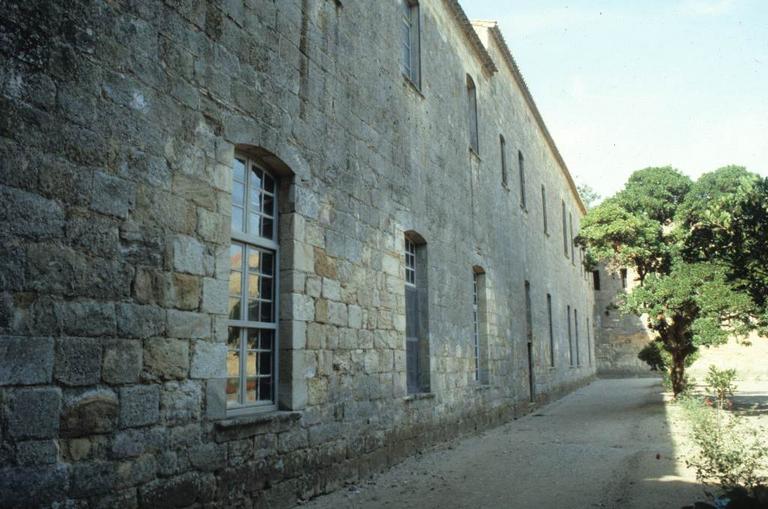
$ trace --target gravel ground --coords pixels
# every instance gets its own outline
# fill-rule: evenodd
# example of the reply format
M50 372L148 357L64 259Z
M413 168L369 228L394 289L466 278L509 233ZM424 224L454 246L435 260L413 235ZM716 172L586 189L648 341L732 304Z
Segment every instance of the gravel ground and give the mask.
M367 481L310 501L301 507L316 509L375 508L676 508L704 499L703 490L679 457L686 431L680 423L670 429L661 384L655 379L598 380L530 415L480 435L445 444L434 450L407 460L390 470Z

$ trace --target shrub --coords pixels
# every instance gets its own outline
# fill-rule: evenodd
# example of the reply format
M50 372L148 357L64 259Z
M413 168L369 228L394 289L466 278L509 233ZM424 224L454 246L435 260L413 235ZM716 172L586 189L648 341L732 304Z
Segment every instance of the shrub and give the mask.
M736 376L736 369L728 369L720 370L715 366L710 364L705 381L708 387L712 392L717 402L720 409L724 407L728 397L732 397L737 387L734 383Z

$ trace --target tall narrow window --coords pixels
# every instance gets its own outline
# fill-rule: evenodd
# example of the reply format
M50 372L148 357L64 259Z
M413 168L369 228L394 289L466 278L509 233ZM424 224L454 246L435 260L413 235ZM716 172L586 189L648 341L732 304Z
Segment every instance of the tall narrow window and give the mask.
M568 237L566 213L566 208L564 200L561 200L562 212L562 222L563 242L564 252L566 259L568 256Z
M548 323L549 330L550 354L550 365L555 368L555 343L553 325L553 319L552 298L550 294L547 294Z
M570 245L571 261L575 266L575 260L574 245L575 245L573 225L573 220L572 213L569 213L570 238Z
M468 122L469 126L470 148L477 154L479 154L478 112L477 111L477 98L476 87L471 77L467 75L466 80L468 104Z
M406 379L408 393L429 392L429 350L427 336L427 279L425 269L426 265L426 244L414 234L405 236L405 289L406 311Z
M526 321L527 329L526 333L527 337L527 354L529 383L529 394L531 402L535 401L535 372L533 336L533 326L532 313L531 292L530 283L525 281L526 316Z
M525 210L527 210L526 197L525 174L524 157L521 151L518 151L518 156L519 178L521 207Z
M506 152L506 144L503 135L499 135L500 143L501 167L502 186L507 187L508 185L507 163Z
M571 312L571 307L569 304L567 307L567 328L569 348L569 363L572 368L574 365L574 361L573 340L572 335Z
M624 289L626 289L628 284L627 281L627 269L625 268L621 268L623 269L620 269L621 282L623 290Z
M587 334L587 338L588 358L588 364L591 368L592 364L592 354L591 337L590 320L588 317L586 323Z
M548 222L547 211L546 192L545 185L541 185L541 195L542 209L543 223L544 233L548 235Z
M403 73L415 86L420 87L420 31L419 8L418 2L414 0L401 0L402 4L402 18L401 23L402 37L402 60L401 64Z
M477 266L473 268L473 333L474 377L475 381L484 384L488 384L487 347L486 315L485 288L485 274L482 268Z
M593 286L595 291L600 291L601 289L601 285L600 274L599 270L595 270L592 272L593 278Z
M226 396L228 408L234 412L256 408L273 409L276 405L278 337L277 332L277 277L278 272L277 207L276 181L268 172L254 161L238 154L233 164L232 202L228 321L228 343Z
M576 360L577 366L581 366L579 340L578 314L577 309L574 309L574 320L575 342Z

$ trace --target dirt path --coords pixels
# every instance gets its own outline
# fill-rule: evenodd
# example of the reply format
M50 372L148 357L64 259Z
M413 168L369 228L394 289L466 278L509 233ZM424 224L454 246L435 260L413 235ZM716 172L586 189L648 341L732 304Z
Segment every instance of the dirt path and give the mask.
M629 379L625 380L600 380L540 409L533 414L478 436L450 443L437 450L410 459L371 480L311 501L301 507L316 509L371 508L677 508L703 498L702 491L691 472L686 471L676 458L680 439L671 435L667 421L661 386L656 379Z

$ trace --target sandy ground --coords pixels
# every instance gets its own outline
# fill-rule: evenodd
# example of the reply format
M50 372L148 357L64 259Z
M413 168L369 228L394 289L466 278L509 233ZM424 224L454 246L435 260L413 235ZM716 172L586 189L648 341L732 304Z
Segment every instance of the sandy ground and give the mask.
M480 435L445 444L434 450L410 459L370 480L313 500L302 506L314 509L373 508L676 508L704 499L703 490L679 457L684 426L676 425L670 430L661 384L655 379L598 380L530 415Z

